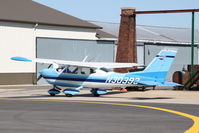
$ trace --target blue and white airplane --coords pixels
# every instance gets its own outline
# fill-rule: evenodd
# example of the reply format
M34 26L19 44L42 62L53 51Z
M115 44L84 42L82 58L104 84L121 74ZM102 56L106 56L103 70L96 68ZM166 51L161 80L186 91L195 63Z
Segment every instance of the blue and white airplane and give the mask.
M30 62L53 64L53 68L44 69L39 72L41 75L39 78L43 77L48 83L53 85L54 87L47 92L52 96L54 96L62 92L59 86L64 87L74 87L72 88L67 88L62 91L67 96L71 96L79 94L81 89L86 88L91 88L91 93L95 96L99 96L103 94L106 94L108 89L117 88L122 88L140 86L179 86L179 84L172 82L165 82L165 79L174 59L176 55L177 51L173 50L161 50L147 67L142 71L136 72L122 73L118 73L108 70L115 68L122 68L136 66L141 66L134 63L116 63L94 62L89 62L81 61L83 62L73 61L68 61L48 59L34 58L36 59L29 59L22 57L12 57L11 60Z

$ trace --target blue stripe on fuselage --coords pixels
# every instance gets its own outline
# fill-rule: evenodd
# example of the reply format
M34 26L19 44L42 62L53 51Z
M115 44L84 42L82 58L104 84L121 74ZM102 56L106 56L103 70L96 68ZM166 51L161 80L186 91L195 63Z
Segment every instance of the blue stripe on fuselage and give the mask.
M73 77L75 78L67 77L44 77L45 79L49 79L62 80L75 81L90 82L98 82L105 83L106 79L106 77L103 79L99 79L96 77L97 78L91 77L93 78L89 78L81 77L83 78Z

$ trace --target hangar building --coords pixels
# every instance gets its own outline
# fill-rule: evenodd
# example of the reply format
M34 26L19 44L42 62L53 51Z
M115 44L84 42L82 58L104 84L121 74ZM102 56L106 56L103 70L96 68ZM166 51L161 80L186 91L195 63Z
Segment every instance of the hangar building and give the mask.
M48 67L46 65L30 63L18 62L11 61L9 57L18 56L33 58L45 58L71 60L83 60L85 56L88 56L88 60L95 61L114 62L116 45L119 28L119 24L102 22L88 22L45 6L30 0L1 0L0 3L0 67L0 85L11 84L36 84L37 72L42 68ZM166 47L179 48L179 53L173 69L168 76L170 80L172 72L183 68L183 64L190 64L190 29L178 28L146 26L137 26L137 39L138 59L138 63L147 65L158 51L162 48ZM199 34L197 30L196 41L199 42ZM198 55L197 47L195 47L195 55ZM198 56L195 56L195 62L198 62ZM40 83L44 83L42 80Z
M47 66L37 65L37 66L33 63L15 62L10 60L10 57L17 56L32 58L38 57L39 58L46 58L76 60L83 60L85 56L89 56L88 60L104 61L108 61L113 62L114 54L114 42L106 40L99 40L96 36L96 29L102 28L83 20L42 5L31 0L1 0L0 3L0 58L0 85L9 84L30 84L35 83L36 76L36 72L42 67L46 67ZM98 52L103 50L103 54Z
M170 81L172 80L172 76L175 71L182 71L183 67L186 69L187 68L187 64L191 64L191 29L187 28L166 27L154 26L138 25L136 26L137 46L137 51L138 63L141 64L148 65L150 62L161 49L174 49L178 50L178 53L172 66L167 77L167 80ZM101 27L103 27L103 29L98 29L97 32L99 38L117 40L119 33L119 28L120 24L118 23L101 22L95 21L89 21L92 23ZM194 63L197 64L199 63L199 34L198 30L195 30L195 37L194 58Z

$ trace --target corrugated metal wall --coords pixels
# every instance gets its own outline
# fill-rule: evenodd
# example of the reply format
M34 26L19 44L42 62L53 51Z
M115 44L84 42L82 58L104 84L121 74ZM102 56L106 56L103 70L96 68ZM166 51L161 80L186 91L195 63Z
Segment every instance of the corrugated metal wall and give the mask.
M137 45L137 60L138 64L140 64L144 65L144 45L139 45L141 44Z
M114 49L115 45L114 46L114 41L103 41L87 40L83 40L63 39L43 38L37 38L37 51L36 49L37 58L41 58L58 59L64 60L81 61L87 56L88 56L87 61L93 61L110 62L114 62L114 53L115 53ZM47 65L37 64L37 72L42 69L48 67ZM42 80L37 83L40 84L46 83Z
M172 44L172 45L155 44L145 44L145 55L144 62L145 60L145 65L148 65L154 57L158 54L161 49L171 49L178 50L178 52L175 59L173 64L167 76L167 80L170 81L172 80L172 76L175 71L182 71L183 66L187 67L187 64L191 64L191 47L187 45L176 45ZM195 56L194 60L197 65L198 61L198 52L197 47L195 47L194 52L195 52Z

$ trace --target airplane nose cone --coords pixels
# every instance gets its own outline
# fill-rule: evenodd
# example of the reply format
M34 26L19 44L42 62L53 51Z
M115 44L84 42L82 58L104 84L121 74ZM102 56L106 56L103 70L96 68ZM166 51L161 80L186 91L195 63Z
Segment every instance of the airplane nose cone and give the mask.
M44 70L40 70L39 73L39 74L43 76L47 74L48 72L47 71L49 70L46 69L42 69Z
M43 76L44 75L46 75L47 71L46 69L42 69L44 70L40 70L39 73L39 74Z
M44 70L40 70L39 73L40 74L44 77L46 77L47 75L47 77L51 76L55 76L56 74L55 70L53 69L42 69Z
M42 75L43 71L44 70L40 70L38 73Z

